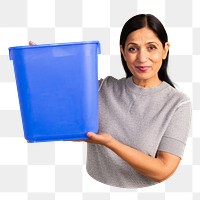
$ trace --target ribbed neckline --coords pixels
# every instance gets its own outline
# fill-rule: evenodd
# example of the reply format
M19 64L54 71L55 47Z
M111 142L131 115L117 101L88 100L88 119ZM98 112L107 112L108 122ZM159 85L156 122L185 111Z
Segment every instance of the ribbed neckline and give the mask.
M161 91L169 86L169 84L164 81L158 86L153 87L149 88L145 88L141 86L139 86L132 81L132 77L130 77L126 79L126 85L128 90L130 90L130 92L136 93L142 95L148 95L156 93Z

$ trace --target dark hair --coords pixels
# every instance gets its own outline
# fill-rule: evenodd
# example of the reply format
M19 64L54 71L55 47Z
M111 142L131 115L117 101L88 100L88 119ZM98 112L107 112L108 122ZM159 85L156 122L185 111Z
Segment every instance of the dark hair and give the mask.
M120 39L120 46L121 44L123 49L124 49L126 40L129 34L132 32L142 28L147 27L153 31L157 36L161 42L164 48L166 42L168 42L168 37L165 29L161 22L154 16L150 14L139 14L129 19L124 25L121 32ZM158 76L161 81L165 81L171 85L172 87L176 87L174 85L168 76L167 72L167 68L169 55L169 51L168 51L166 59L163 60L162 65L159 71L158 72ZM127 78L132 76L132 74L129 69L126 62L121 52L121 58L122 64L124 68L126 75Z

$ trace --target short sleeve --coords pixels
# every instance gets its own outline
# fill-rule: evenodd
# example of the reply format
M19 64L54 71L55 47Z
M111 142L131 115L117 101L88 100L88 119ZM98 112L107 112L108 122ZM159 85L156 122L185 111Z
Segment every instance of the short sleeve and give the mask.
M162 151L170 153L179 157L182 158L185 147L187 141L188 135L190 129L191 119L191 110L192 112L191 101L189 100L184 102L179 105L170 122L162 138L158 148L158 151Z

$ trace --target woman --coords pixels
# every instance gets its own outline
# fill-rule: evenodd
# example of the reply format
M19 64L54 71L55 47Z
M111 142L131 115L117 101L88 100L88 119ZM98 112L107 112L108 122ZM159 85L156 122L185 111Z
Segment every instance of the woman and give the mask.
M122 30L120 40L120 47L122 63L127 76L119 80L112 77L108 77L99 81L99 133L95 134L91 132L87 134L90 139L85 142L88 142L87 161L87 171L93 178L103 183L117 187L132 188L137 188L149 186L163 181L173 174L177 168L181 160L188 135L191 117L191 101L186 95L176 90L173 84L167 74L167 67L169 51L169 46L167 34L163 26L159 20L153 16L141 14L133 17L126 22ZM31 42L28 44L32 45L35 43Z
M146 15L142 14L133 17L127 21L122 30L120 40L120 48L122 61L127 77L119 80L112 77L108 77L99 81L99 134L95 134L91 132L87 134L90 139L88 142L87 161L87 171L93 178L103 183L117 187L134 188L146 187L163 181L173 174L177 168L182 157L189 130L191 114L191 103L188 97L175 89L167 74L167 67L169 51L169 45L166 31L160 21L152 15Z

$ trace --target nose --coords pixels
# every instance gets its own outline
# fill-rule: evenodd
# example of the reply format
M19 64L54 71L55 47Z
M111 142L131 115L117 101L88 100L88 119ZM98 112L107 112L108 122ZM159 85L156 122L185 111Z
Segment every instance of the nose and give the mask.
M138 62L139 62L143 63L147 61L148 56L148 52L144 49L140 49L140 51L138 53L137 58Z

